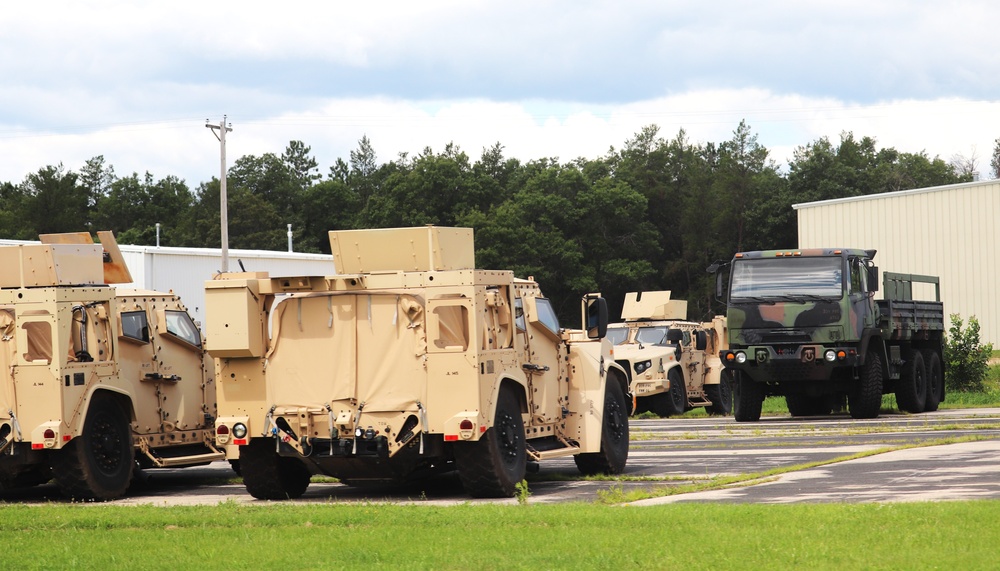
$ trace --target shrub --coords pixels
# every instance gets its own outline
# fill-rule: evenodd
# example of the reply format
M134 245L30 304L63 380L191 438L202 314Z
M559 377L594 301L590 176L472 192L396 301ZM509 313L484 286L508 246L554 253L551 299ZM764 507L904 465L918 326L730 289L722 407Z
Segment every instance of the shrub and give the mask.
M959 314L950 314L951 324L944 348L945 376L946 389L953 391L982 391L988 368L988 362L992 352L992 344L981 345L980 340L980 324L974 315L969 318L968 326L963 332L963 321Z

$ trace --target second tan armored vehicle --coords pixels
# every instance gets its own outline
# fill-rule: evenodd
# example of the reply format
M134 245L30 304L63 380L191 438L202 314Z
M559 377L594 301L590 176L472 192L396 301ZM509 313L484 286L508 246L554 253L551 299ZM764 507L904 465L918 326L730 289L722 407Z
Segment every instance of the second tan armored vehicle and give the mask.
M226 457L214 444L212 429L215 410L212 365L203 351L200 331L176 295L160 292L116 289L107 285L132 281L111 232L99 232L101 243L96 245L88 233L43 235L40 244L0 246L0 395L0 489L34 485L54 479L64 494L75 499L110 500L125 494L136 468L176 467L203 464Z
M581 310L586 330L565 330L535 281L515 278L510 271L475 270L472 229L427 227L329 232L338 275L271 278L265 273L226 273L205 284L209 353L216 358L220 414L216 424L216 442L238 457L248 493L262 499L294 498L304 493L313 474L329 474L348 484L400 481L456 469L468 494L493 498L513 495L530 462L572 456L582 473L621 473L627 461L629 436L625 374L611 357L611 344L602 340L607 323L606 303L599 296L584 297Z
M628 292L622 312L624 322L610 325L607 337L615 346L615 358L628 371L636 412L650 411L660 416L678 415L695 407L703 406L710 414L727 415L732 409L731 375L723 368L719 352L726 348L726 317L718 316L709 322L686 322L687 301L670 300L670 291Z

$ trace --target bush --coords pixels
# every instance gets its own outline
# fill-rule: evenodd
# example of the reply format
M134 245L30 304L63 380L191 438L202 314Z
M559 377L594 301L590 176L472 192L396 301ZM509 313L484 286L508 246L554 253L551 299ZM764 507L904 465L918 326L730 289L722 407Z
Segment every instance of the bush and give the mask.
M975 316L969 317L968 328L963 331L963 321L958 314L951 314L951 326L944 345L945 378L946 388L951 391L964 391L978 392L983 390L983 384L989 367L988 362L992 353L992 344L981 345L979 336L980 326Z

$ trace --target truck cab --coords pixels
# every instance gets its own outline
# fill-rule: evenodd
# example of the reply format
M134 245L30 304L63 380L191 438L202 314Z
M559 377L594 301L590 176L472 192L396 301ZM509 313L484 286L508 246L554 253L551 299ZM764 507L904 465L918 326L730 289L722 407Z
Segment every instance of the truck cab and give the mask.
M739 252L730 263L727 303L730 348L722 353L723 363L734 372L736 420L758 420L761 400L768 395L783 395L793 416L826 414L847 404L855 418L869 418L879 415L882 394L895 392L901 408L911 412L933 410L944 397L942 357L943 311L935 277L885 272L886 299L877 300L879 271L874 263L875 251L847 248ZM912 283L933 283L937 300L919 301L912 300ZM717 296L723 297L723 274L718 272Z

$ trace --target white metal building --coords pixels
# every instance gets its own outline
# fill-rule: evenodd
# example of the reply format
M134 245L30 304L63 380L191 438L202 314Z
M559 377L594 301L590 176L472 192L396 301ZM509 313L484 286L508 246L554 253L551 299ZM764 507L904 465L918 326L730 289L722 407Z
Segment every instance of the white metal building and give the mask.
M119 245L120 249L134 281L130 284L120 284L120 288L137 288L161 291L172 291L179 295L193 317L204 324L204 284L221 270L221 249ZM229 249L229 271L240 271L240 261L247 271L267 271L273 277L300 275L323 276L336 274L333 257L329 255L259 250L239 250ZM22 244L31 242L8 240L0 240L0 244Z
M792 205L798 214L799 247L853 247L879 250L874 260L882 271L938 276L946 314L959 314L966 323L971 315L979 320L981 341L1000 348L1000 301L996 289L1000 276L1000 180L991 180ZM934 293L914 286L915 298Z

